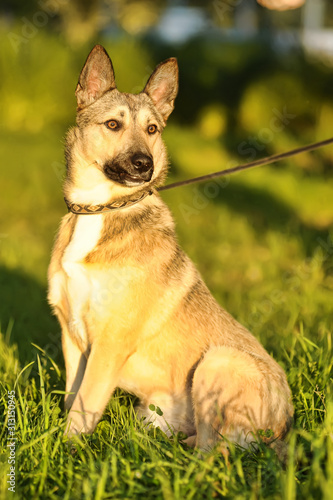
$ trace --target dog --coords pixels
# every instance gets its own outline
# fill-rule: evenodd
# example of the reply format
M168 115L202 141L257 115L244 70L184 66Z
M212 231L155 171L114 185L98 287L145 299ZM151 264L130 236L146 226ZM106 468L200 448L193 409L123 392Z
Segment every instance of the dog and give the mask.
M167 151L160 135L172 110L178 90L178 66L175 58L168 59L158 65L140 94L121 93L117 90L112 63L104 48L97 44L90 53L82 70L76 90L77 108L76 126L69 130L66 141L67 176L64 185L65 199L70 211L63 219L55 242L48 273L49 288L48 299L61 325L66 374L65 408L69 410L66 432L68 436L93 432L110 398L117 387L137 396L141 400L136 413L171 436L174 431L186 434L185 443L208 451L219 443L227 454L229 442L247 447L261 435L267 443L282 442L291 425L293 414L290 390L284 372L249 331L218 305L193 264L177 243L173 218L156 190L165 181L168 167ZM160 407L162 416L149 408Z

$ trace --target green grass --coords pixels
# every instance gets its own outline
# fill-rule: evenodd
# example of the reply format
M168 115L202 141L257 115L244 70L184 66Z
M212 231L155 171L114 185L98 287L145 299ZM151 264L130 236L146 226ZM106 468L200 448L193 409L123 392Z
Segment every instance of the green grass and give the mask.
M39 81L43 99L36 93L34 122L29 125L27 107L23 106L17 119L7 110L7 129L0 137L1 164L0 295L0 405L3 425L0 431L0 498L81 499L131 498L160 499L201 499L220 498L257 500L262 499L331 499L333 488L333 413L332 376L333 230L332 148L273 166L260 168L231 177L225 182L182 188L162 194L175 216L180 243L195 262L212 292L221 304L254 333L285 370L293 393L295 419L288 446L288 458L285 465L280 464L274 452L261 444L258 451L232 448L228 465L215 451L203 456L181 444L179 435L167 440L161 431L149 428L137 420L133 408L136 399L117 390L93 436L84 436L73 454L63 438L66 415L63 409L64 373L59 326L51 314L46 301L46 272L53 240L60 219L66 212L61 191L63 172L63 137L71 115L74 119L74 100L71 112L64 84L52 98L66 101L64 112L49 115L41 103L50 98ZM208 118L201 130L202 117L185 127L174 115L165 133L172 165L169 181L219 170L233 162L244 163L244 157L237 155L237 142L227 135L214 135ZM8 492L7 478L9 457L7 419L8 392L13 390L16 398L16 493ZM309 123L298 108L298 121L285 129L260 155L303 144L302 126L309 136ZM48 39L45 34L31 43L30 64L39 65L33 61ZM71 70L66 48L52 42L49 48L62 54L61 70ZM15 76L8 70L6 88L15 84L20 99L28 99ZM240 141L254 133L245 117L236 134ZM131 48L142 76L149 59L144 51L139 64L136 47ZM311 118L316 134L325 121L320 114ZM256 119L264 128L272 115L260 116L260 109L256 108ZM51 75L55 68L44 54L41 60ZM239 112L251 114L244 100ZM29 91L33 99L33 78L30 74ZM266 108L279 107L273 102L266 103ZM7 92L2 102L5 106L10 96ZM222 124L212 113L213 124ZM252 83L249 105L254 100ZM57 92L59 81L55 80L53 92ZM9 60L4 66L15 71ZM309 112L307 103L304 116Z
M327 384L331 375L332 363L331 338L330 334L317 346L301 332L294 333L291 349L284 356L284 363L293 392L297 418L290 438L287 465L282 467L273 451L261 445L258 451L232 448L229 464L225 464L217 452L202 456L180 444L177 438L168 439L158 430L149 429L135 419L132 398L117 391L93 435L83 437L73 454L63 438L65 417L60 408L64 383L61 370L45 353L35 348L35 365L20 373L16 349L2 341L1 349L3 354L1 370L8 372L2 383L1 406L6 407L8 390L16 390L17 445L16 457L17 494L6 493L6 425L2 430L3 451L1 457L3 464L1 475L1 498L66 498L70 499L135 498L159 498L170 499L223 497L228 498L272 498L281 499L308 498L330 498L333 478L333 448L332 443L333 421L333 404L327 401Z
M50 160L61 161L61 136L41 138L19 134L1 143L10 164L6 176L6 201L10 210L2 230L5 235L1 242L1 312L2 330L0 364L2 386L1 410L6 416L7 390L16 392L17 451L16 456L17 494L13 495L6 488L8 450L6 425L2 427L1 478L2 498L166 498L224 498L329 499L333 483L332 326L332 233L327 219L333 214L333 196L322 203L320 195L330 188L319 175L311 180L291 163L285 168L271 167L236 176L211 199L205 186L183 188L163 195L174 212L182 245L194 260L217 299L255 334L285 369L292 389L295 408L295 421L289 444L289 460L284 468L272 451L262 445L259 451L232 450L229 467L216 453L203 457L179 443L176 436L170 441L159 431L149 429L136 420L133 410L134 398L119 392L114 396L94 434L85 438L73 456L63 440L65 417L63 410L64 370L61 353L59 328L46 305L46 270L53 237L60 218L65 212L58 175L50 165ZM179 134L177 127L171 125L167 137L171 154L177 162L177 151L172 145L173 134ZM17 204L16 189L22 189L23 202ZM187 166L178 162L183 178L187 173ZM24 149L25 164L17 160ZM312 187L312 197L307 196L309 181ZM20 154L13 146L20 141ZM308 203L301 204L302 194ZM192 131L193 145L197 135ZM198 209L198 198L204 207Z

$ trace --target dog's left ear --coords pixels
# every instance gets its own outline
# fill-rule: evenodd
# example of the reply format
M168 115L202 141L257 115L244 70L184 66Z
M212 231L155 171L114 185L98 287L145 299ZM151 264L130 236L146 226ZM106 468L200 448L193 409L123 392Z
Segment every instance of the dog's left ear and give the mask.
M177 95L178 89L178 66L176 58L170 58L158 65L150 77L143 91L151 98L155 106L162 116L165 122L174 108L174 101Z
M113 66L111 61L105 49L100 45L96 45L90 53L81 72L75 93L77 100L78 110L80 110L97 100L107 91L116 88Z

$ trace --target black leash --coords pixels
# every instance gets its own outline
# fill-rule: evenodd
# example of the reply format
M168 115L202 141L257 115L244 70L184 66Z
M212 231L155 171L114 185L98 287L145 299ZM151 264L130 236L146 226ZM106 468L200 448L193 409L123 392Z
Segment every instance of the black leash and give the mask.
M190 184L209 180L218 177L224 176L252 168L258 166L266 165L306 152L315 150L333 143L333 137L328 139L305 146L283 153L274 155L267 157L245 164L241 165L228 169L205 175L181 181L176 182L168 185L157 188L158 191L163 191Z

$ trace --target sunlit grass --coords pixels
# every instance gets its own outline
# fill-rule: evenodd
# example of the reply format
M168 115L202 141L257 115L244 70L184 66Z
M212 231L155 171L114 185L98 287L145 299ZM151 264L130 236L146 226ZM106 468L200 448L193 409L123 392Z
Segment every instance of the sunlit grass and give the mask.
M330 396L330 381L332 366L332 348L330 334L316 345L301 331L294 330L292 346L283 354L283 340L280 346L280 352L294 396L296 420L289 442L287 466L281 465L274 452L262 445L256 450L245 451L239 448L232 448L229 462L225 463L218 453L200 455L180 443L177 436L169 440L157 429L151 429L137 420L133 409L134 399L117 391L92 437L84 435L73 453L63 436L66 415L61 411L62 401L63 376L59 367L43 350L35 348L31 356L35 363L24 371L13 368L12 362L15 357L15 349L8 347L1 337L1 348L7 360L1 370L11 374L2 384L1 409L6 415L7 391L16 390L16 457L17 494L6 493L7 453L6 420L1 437L2 442L1 463L1 498L20 498L24 495L30 498L186 498L208 498L224 496L235 498L289 498L329 498L330 486L333 477L332 460L333 405Z
M83 437L74 455L63 438L66 416L63 410L64 373L59 326L51 314L46 301L46 272L55 231L66 208L62 198L61 183L64 174L63 139L68 124L74 121L74 86L82 61L72 68L66 46L42 36L31 42L32 51L24 67L29 76L28 89L14 77L23 54L19 54L14 62L1 52L1 58L8 70L2 82L2 103L6 109L3 125L8 125L0 138L1 162L0 295L0 349L1 411L6 419L7 391L15 390L17 436L16 459L16 494L7 491L8 456L6 420L0 432L1 444L0 498L87 499L118 498L195 499L209 498L256 499L330 499L333 486L332 309L333 285L333 194L330 170L331 148L317 154L309 154L276 166L264 167L215 182L181 188L161 194L174 214L181 245L195 262L212 292L222 305L254 333L286 371L291 388L296 412L286 466L280 464L274 452L261 444L259 451L233 448L227 465L216 452L202 457L179 442L179 436L169 440L158 430L152 430L136 419L134 412L135 398L117 391L93 435ZM262 102L255 102L255 89L263 89L261 82L243 95L236 138L229 136L227 113L219 120L211 104L198 114L198 120L185 126L177 112L164 133L171 159L169 181L200 175L248 161L238 150L238 144L272 118ZM119 75L121 90L139 91L150 69L151 60L146 51L135 45L122 42L114 45L116 71ZM255 152L258 156L303 144L306 139L301 133L303 120L299 118L262 150ZM49 87L47 83L56 70L56 63L37 56L44 48L59 54L59 74ZM317 125L323 133L331 113L326 103ZM7 103L17 97L17 103L29 102L17 111ZM308 113L307 106L297 99L298 114ZM316 136L316 117L312 116L305 126L307 135L312 119ZM271 90L267 106L276 106ZM251 122L251 101L257 119ZM288 78L290 88L296 89L295 82ZM59 84L60 72L65 74L63 84ZM58 112L48 105L53 99ZM38 65L46 65L41 73Z

